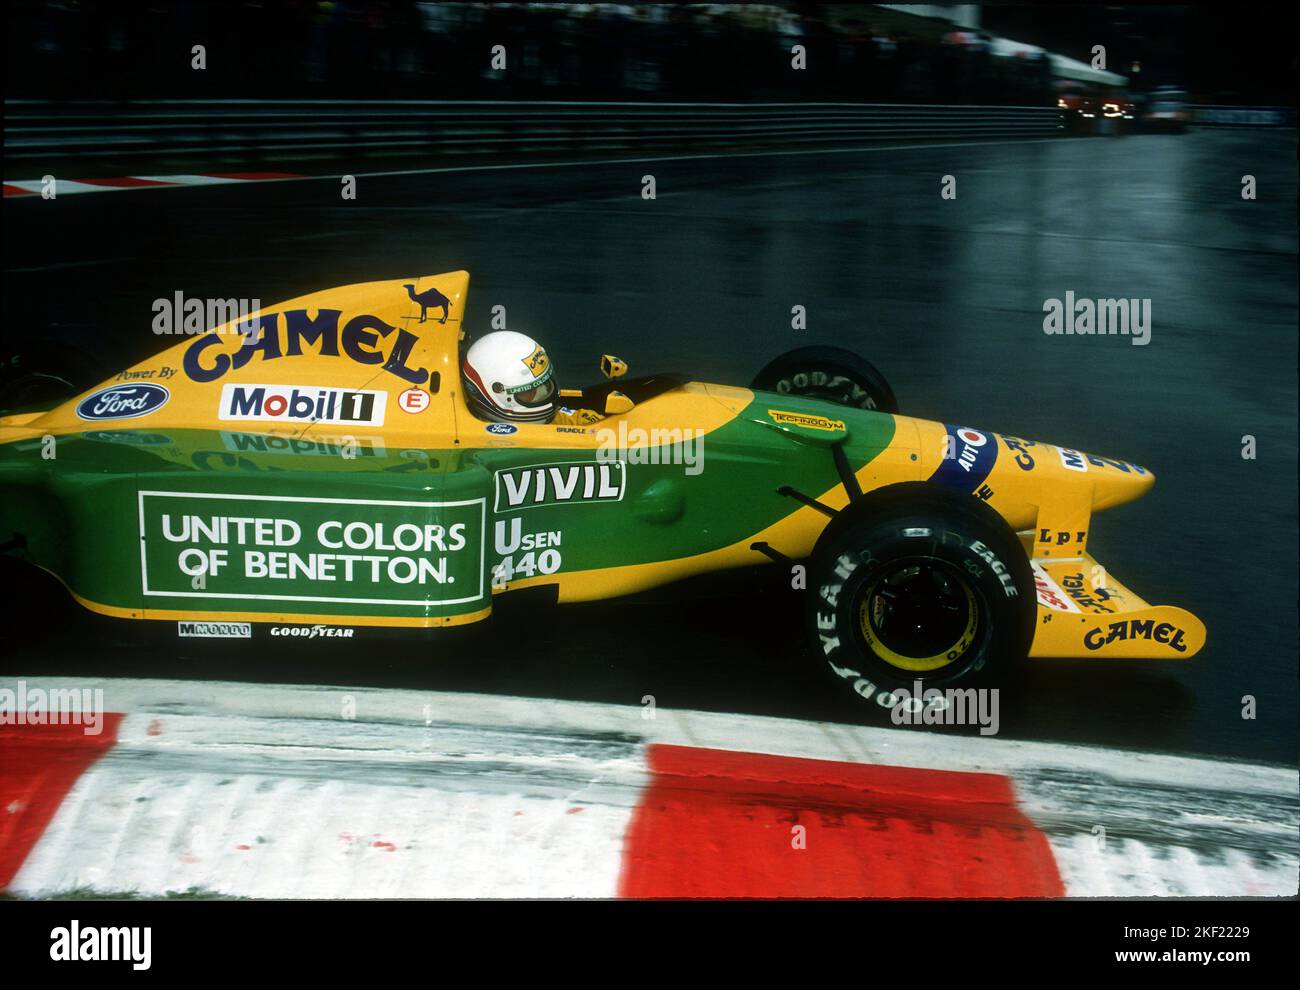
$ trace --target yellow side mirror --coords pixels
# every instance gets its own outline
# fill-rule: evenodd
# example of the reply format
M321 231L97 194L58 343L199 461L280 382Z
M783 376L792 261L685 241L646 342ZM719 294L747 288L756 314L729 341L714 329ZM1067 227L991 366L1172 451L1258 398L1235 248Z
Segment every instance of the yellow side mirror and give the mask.
M603 354L600 360L600 369L605 378L612 379L625 375L628 369L626 362L615 356L607 354Z
M606 416L623 414L629 412L634 408L634 404L628 396L618 391L612 391L605 397L604 412Z

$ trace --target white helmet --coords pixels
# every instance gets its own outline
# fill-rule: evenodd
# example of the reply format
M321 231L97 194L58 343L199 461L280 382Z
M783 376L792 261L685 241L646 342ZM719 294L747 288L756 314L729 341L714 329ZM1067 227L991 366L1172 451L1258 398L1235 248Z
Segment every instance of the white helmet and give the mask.
M549 358L543 347L526 334L510 331L494 331L475 341L464 356L462 369L467 401L476 415L491 421L549 422L557 409L552 401L557 391Z

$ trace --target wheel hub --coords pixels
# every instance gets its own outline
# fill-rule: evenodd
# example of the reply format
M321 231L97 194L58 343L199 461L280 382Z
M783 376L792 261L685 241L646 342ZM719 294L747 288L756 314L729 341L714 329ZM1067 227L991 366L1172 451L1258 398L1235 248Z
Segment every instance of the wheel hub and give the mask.
M934 560L900 562L875 580L860 598L858 618L862 636L873 653L892 666L913 673L932 672L948 666L961 658L974 642L978 627L979 610L975 594L964 577L947 565Z

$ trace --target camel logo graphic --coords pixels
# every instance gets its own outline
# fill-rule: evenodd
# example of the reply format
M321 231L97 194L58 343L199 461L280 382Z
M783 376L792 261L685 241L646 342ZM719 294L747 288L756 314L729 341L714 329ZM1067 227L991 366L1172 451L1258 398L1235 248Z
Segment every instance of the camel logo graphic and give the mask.
M426 322L428 308L442 308L442 318L438 321L441 325L446 323L449 313L450 300L433 286L417 294L413 284L406 284L402 287L406 289L411 300L420 306L420 317L418 323Z
M541 379L549 369L549 359L544 349L539 344L532 354L523 360L523 362L535 379ZM530 388L539 383L535 382L526 387Z

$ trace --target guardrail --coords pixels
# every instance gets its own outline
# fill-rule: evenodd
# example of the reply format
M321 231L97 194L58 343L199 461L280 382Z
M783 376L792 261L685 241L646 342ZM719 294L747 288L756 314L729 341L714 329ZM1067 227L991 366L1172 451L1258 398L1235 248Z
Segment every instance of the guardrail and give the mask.
M4 148L8 159L167 157L209 160L225 156L285 159L324 157L343 151L382 154L493 154L735 146L774 147L835 146L880 140L930 138L1025 138L1058 134L1059 110L1047 107L818 103L656 103L366 101L228 102L153 101L124 104L86 102L63 104L7 100Z
M1193 122L1199 126L1251 127L1296 127L1296 109L1287 107L1251 107L1192 105L1187 108L1192 114Z

